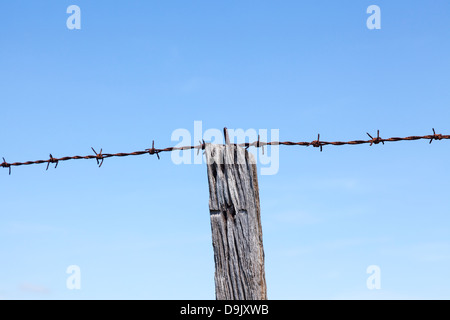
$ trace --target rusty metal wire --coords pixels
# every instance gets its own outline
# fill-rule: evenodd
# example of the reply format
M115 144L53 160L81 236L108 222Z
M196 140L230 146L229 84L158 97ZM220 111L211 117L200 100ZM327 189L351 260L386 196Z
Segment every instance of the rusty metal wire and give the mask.
M320 135L319 133L317 139L310 142L273 141L269 142L261 142L258 134L258 141L236 144L231 144L234 145L247 148L252 147L260 148L264 151L264 146L271 145L300 146L311 146L319 148L321 152L324 146L331 145L337 146L348 145L353 145L368 144L370 145L388 142L408 141L419 140L429 140L430 145L433 140L439 140L450 139L450 135L436 134L434 127L433 134L429 135L419 136L381 138L379 129L375 138L367 132L367 135L371 138L368 140L337 141L332 142L320 140ZM59 162L71 160L86 159L96 159L97 164L100 168L103 163L104 159L115 157L122 157L142 155L146 154L155 155L160 159L159 153L164 152L170 152L180 150L192 150L190 149L204 150L206 144L203 139L198 145L184 146L178 147L156 148L153 140L152 147L143 151L138 151L126 153L115 153L111 154L102 152L102 148L98 154L93 147L94 155L79 156L68 156L60 158L54 158L50 153L50 158L46 160L40 160L8 163L3 157L3 163L0 163L0 167L9 168L9 174L11 174L11 167L17 166L21 166L47 163L47 171L50 164L54 163L56 168ZM225 140L226 144L230 144L227 130L225 127L224 130Z

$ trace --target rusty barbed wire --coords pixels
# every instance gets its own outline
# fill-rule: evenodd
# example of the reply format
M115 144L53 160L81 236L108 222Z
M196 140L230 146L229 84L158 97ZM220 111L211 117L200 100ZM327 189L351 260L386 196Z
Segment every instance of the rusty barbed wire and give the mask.
M260 137L258 134L258 140L253 142L247 142L238 144L230 143L226 127L224 128L225 144L233 145L246 148L253 147L260 148L264 151L264 146L278 145L293 146L312 146L318 148L322 151L324 146L333 145L335 146L369 144L371 146L375 144L390 142L406 141L425 140L429 140L430 145L435 140L441 140L450 139L450 135L436 134L435 129L432 129L433 134L421 136L393 137L389 138L381 138L379 129L375 138L371 134L367 133L370 139L368 140L336 141L332 142L320 140L320 133L315 141L308 142L276 141L266 142L260 141ZM55 168L58 166L59 162L71 160L88 159L96 159L97 165L101 167L105 159L115 157L122 157L142 155L146 154L155 155L160 159L159 153L176 151L197 149L199 151L205 149L206 144L204 140L200 141L198 145L184 146L179 147L155 148L155 143L153 139L152 147L144 150L126 153L103 153L102 148L98 154L95 149L91 147L95 155L77 156L68 156L60 158L54 158L51 153L50 158L46 160L41 160L7 163L4 157L0 167L9 168L9 175L11 175L11 168L15 166L21 166L39 164L47 164L46 171L50 164L55 164Z

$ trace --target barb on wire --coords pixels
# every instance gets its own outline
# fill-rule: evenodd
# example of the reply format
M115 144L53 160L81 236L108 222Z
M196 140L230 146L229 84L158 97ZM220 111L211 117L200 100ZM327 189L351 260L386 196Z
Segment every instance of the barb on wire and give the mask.
M4 157L1 159L3 159L3 163L0 165L5 168L9 168L9 175L11 175L11 164L7 163Z
M197 156L198 154L199 156L200 150L204 150L206 145L205 140L203 139L200 141L199 139L199 145L197 149Z
M54 158L53 157L51 153L50 155L50 159L48 161L46 170L48 170L50 163L55 163L55 169L57 168L59 160Z
M318 136L317 140L315 140L311 142L310 141L310 145L312 145L314 147L318 147L320 148L320 152L322 152L323 143L320 140L320 134L318 134Z
M374 138L368 133L367 134L372 140L371 139L370 146L372 146L372 144L379 144L381 142L384 146L384 141L381 137L380 139L379 130L377 130L377 136L378 137Z
M436 134L434 127L433 129L432 127L433 135L430 140L429 143L431 144L433 140L442 140L443 138L442 134Z
M98 154L92 146L91 148L95 154L95 159L96 157L97 164L99 167L99 169L102 165L104 160L105 155L102 154L102 150L101 148L99 153Z
M340 146L345 145L351 145L370 144L370 145L388 142L409 141L425 139L431 144L433 140L439 140L450 139L450 135L437 134L433 127L433 135L403 137L381 138L379 129L375 138L367 132L367 135L371 138L368 140L338 141L330 142L320 140L320 134L318 134L317 140L310 142L302 141L298 142L286 141L261 142L258 134L258 141L239 143L241 144L230 143L227 128L224 128L225 144L248 148L252 146L259 148L264 152L264 146L268 145L303 146L308 146L319 147L321 152L324 145L330 145ZM199 151L205 149L206 144L204 140L199 141L199 145L184 146L178 147L170 147L162 149L156 149L153 140L152 147L143 151L138 151L127 153L103 154L101 148L99 154L91 147L95 155L78 156L68 156L60 158L54 158L50 153L50 159L22 162L7 163L4 157L0 167L9 168L9 174L11 174L11 167L47 163L47 169L51 163L55 163L55 169L60 161L83 159L96 159L98 167L102 166L104 159L112 157L122 157L148 154L152 155L156 154L157 158L160 159L159 153L164 152L171 152L177 150L185 150L196 149Z
M262 146L260 143L260 136L258 133L258 138L256 146L257 148L261 147L262 149L262 153L264 156L264 143Z
M156 154L156 155L159 161L160 159L159 152L161 152L161 151L154 148L154 139L152 142L152 148L150 149L146 149L147 152L151 155Z

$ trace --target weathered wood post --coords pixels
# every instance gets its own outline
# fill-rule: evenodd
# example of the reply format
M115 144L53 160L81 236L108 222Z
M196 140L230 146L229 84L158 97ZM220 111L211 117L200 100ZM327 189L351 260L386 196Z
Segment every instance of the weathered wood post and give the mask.
M215 284L216 300L267 300L267 294L264 265L264 256L256 162L253 156L244 148L229 144L229 140L225 128L226 145L205 144L205 150L210 194L209 203L215 266Z

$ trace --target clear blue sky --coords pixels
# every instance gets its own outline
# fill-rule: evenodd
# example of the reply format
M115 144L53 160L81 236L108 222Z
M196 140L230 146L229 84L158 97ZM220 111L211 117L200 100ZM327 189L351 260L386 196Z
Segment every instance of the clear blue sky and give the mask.
M154 138L157 148L175 145L170 136L178 127L193 131L194 120L202 120L204 128L280 129L280 140L313 141L319 132L324 141L366 139L366 131L375 134L379 128L383 137L431 134L433 126L440 133L449 134L450 104L450 4L447 0L424 1L182 1L4 1L0 7L0 153L8 162L47 159L50 152L56 157L91 154L90 146L110 153L140 150L150 147ZM205 165L174 165L168 153L161 155L161 160L148 156L107 159L99 170L93 160L69 161L45 172L45 165L14 168L10 177L6 169L0 170L0 299L214 299L214 264L208 206L208 189ZM449 142L414 141L372 146L325 147L321 154L316 148L281 147L279 173L259 178L268 292L269 299L450 299L450 199ZM81 290L66 289L66 267L77 264L81 269ZM67 7L73 3L81 7L81 31L66 28ZM381 30L368 30L366 8L374 3L381 8ZM381 267L381 290L369 290L366 286L368 265Z

